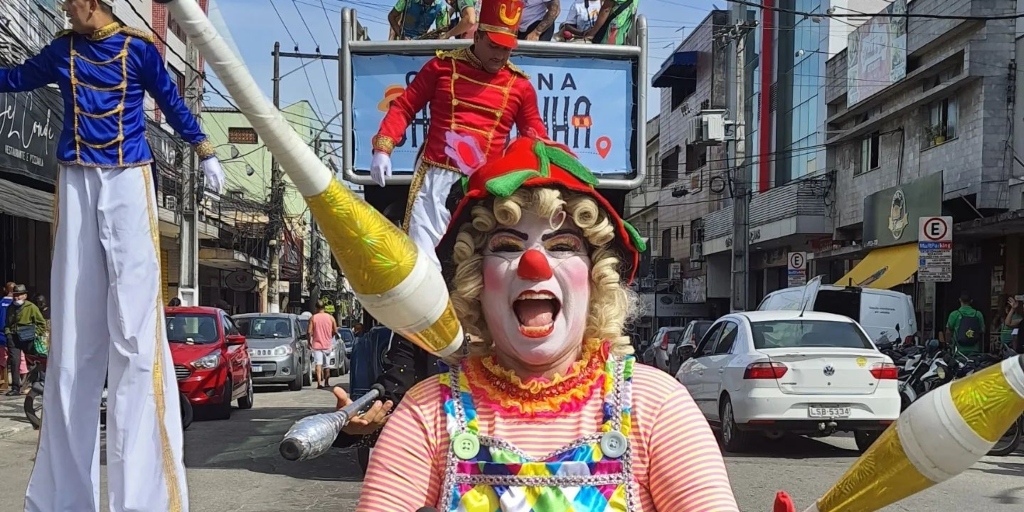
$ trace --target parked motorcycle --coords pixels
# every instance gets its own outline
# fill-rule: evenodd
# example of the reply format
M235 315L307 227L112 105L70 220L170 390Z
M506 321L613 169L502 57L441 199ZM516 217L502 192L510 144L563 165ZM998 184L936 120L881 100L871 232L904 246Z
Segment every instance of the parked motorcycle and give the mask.
M26 382L30 387L30 392L25 396L24 409L27 418L34 428L39 429L42 423L43 394L45 380L46 356L42 356L25 354L26 362L30 369L26 377ZM191 424L194 418L194 412L191 404L184 393L179 392L179 400L181 409L182 429L187 429ZM106 426L107 390L105 385L102 393L100 411L100 424Z

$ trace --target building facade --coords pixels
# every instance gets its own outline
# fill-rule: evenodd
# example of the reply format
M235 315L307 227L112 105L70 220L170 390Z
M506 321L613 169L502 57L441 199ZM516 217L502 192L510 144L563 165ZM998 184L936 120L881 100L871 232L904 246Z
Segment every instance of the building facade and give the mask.
M838 283L900 290L915 296L925 335L933 336L963 291L969 294L988 320L1000 315L1006 295L1020 292L1019 239L1012 233L1023 232L1024 223L1014 211L1010 190L1015 163L1013 133L1016 81L1014 20L983 20L986 15L1014 13L1014 1L1000 6L985 0L915 0L908 4L897 0L887 10L977 17L967 20L875 17L850 34L848 48L827 61L827 163L837 172L829 206L835 232L827 248L815 254L815 270ZM944 215L953 217L953 281L935 284L917 282L919 218Z
M671 302L656 296L655 303L660 307L658 325L685 325L690 319L714 317L718 312L715 286L708 277L703 248L705 233L702 216L718 208L726 197L728 164L723 141L711 141L695 130L692 121L707 112L723 112L727 105L728 50L716 39L729 25L729 12L722 10L713 11L689 34L653 77L652 86L661 89L659 122L660 146L657 179L658 226L653 227L652 242L658 252L654 271L668 282L659 292L671 295Z

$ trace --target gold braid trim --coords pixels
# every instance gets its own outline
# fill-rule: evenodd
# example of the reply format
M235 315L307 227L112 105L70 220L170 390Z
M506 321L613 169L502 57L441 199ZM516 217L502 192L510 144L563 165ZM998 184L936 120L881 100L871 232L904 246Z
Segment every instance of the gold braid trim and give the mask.
M155 40L152 33L132 27L121 27L119 31L120 32L126 35L140 39L141 39L151 44L153 44Z
M373 150L390 155L396 145L395 141L390 137L377 134L371 140Z
M206 139L194 145L193 148L200 160L204 160L216 155L215 149L213 145L209 140L210 139Z
M442 60L449 59L455 61L460 61L465 62L479 69L483 69L482 64L470 50L470 48L461 48L456 50L444 51L437 50L436 57ZM520 68L508 60L505 66L513 73L521 76L529 80L529 75Z
M56 40L68 35L73 34L74 34L74 31L70 29L66 29L60 31L55 34L53 39Z
M155 38L150 32L126 26L122 26L117 23L113 23L97 30L88 36L88 40L97 41L102 40L110 37L116 34L121 33L131 37L141 39L151 44L155 42ZM54 39L59 39L65 36L76 34L74 30L67 29L59 31L55 34Z

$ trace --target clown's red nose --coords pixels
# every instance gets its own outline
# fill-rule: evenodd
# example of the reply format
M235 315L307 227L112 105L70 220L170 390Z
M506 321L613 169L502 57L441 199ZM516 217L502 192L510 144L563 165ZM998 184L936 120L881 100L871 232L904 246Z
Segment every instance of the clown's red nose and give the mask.
M545 256L539 251L535 249L530 249L525 252L520 260L517 272L518 277L525 280L532 281L544 281L551 278L553 274L552 270Z

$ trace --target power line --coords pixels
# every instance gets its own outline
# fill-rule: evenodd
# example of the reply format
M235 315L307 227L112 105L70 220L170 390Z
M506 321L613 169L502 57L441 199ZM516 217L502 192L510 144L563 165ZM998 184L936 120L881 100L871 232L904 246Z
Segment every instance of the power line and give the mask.
M870 16L886 18L906 18L948 20L979 21L1014 20L1024 18L1024 13L1018 14L995 15L985 16L927 14L911 13L881 12ZM778 7L768 7L761 4L743 0L731 0L732 2L743 5L781 13L791 14L808 17L833 18L863 18L866 16L861 13L857 14L823 13L808 12Z

